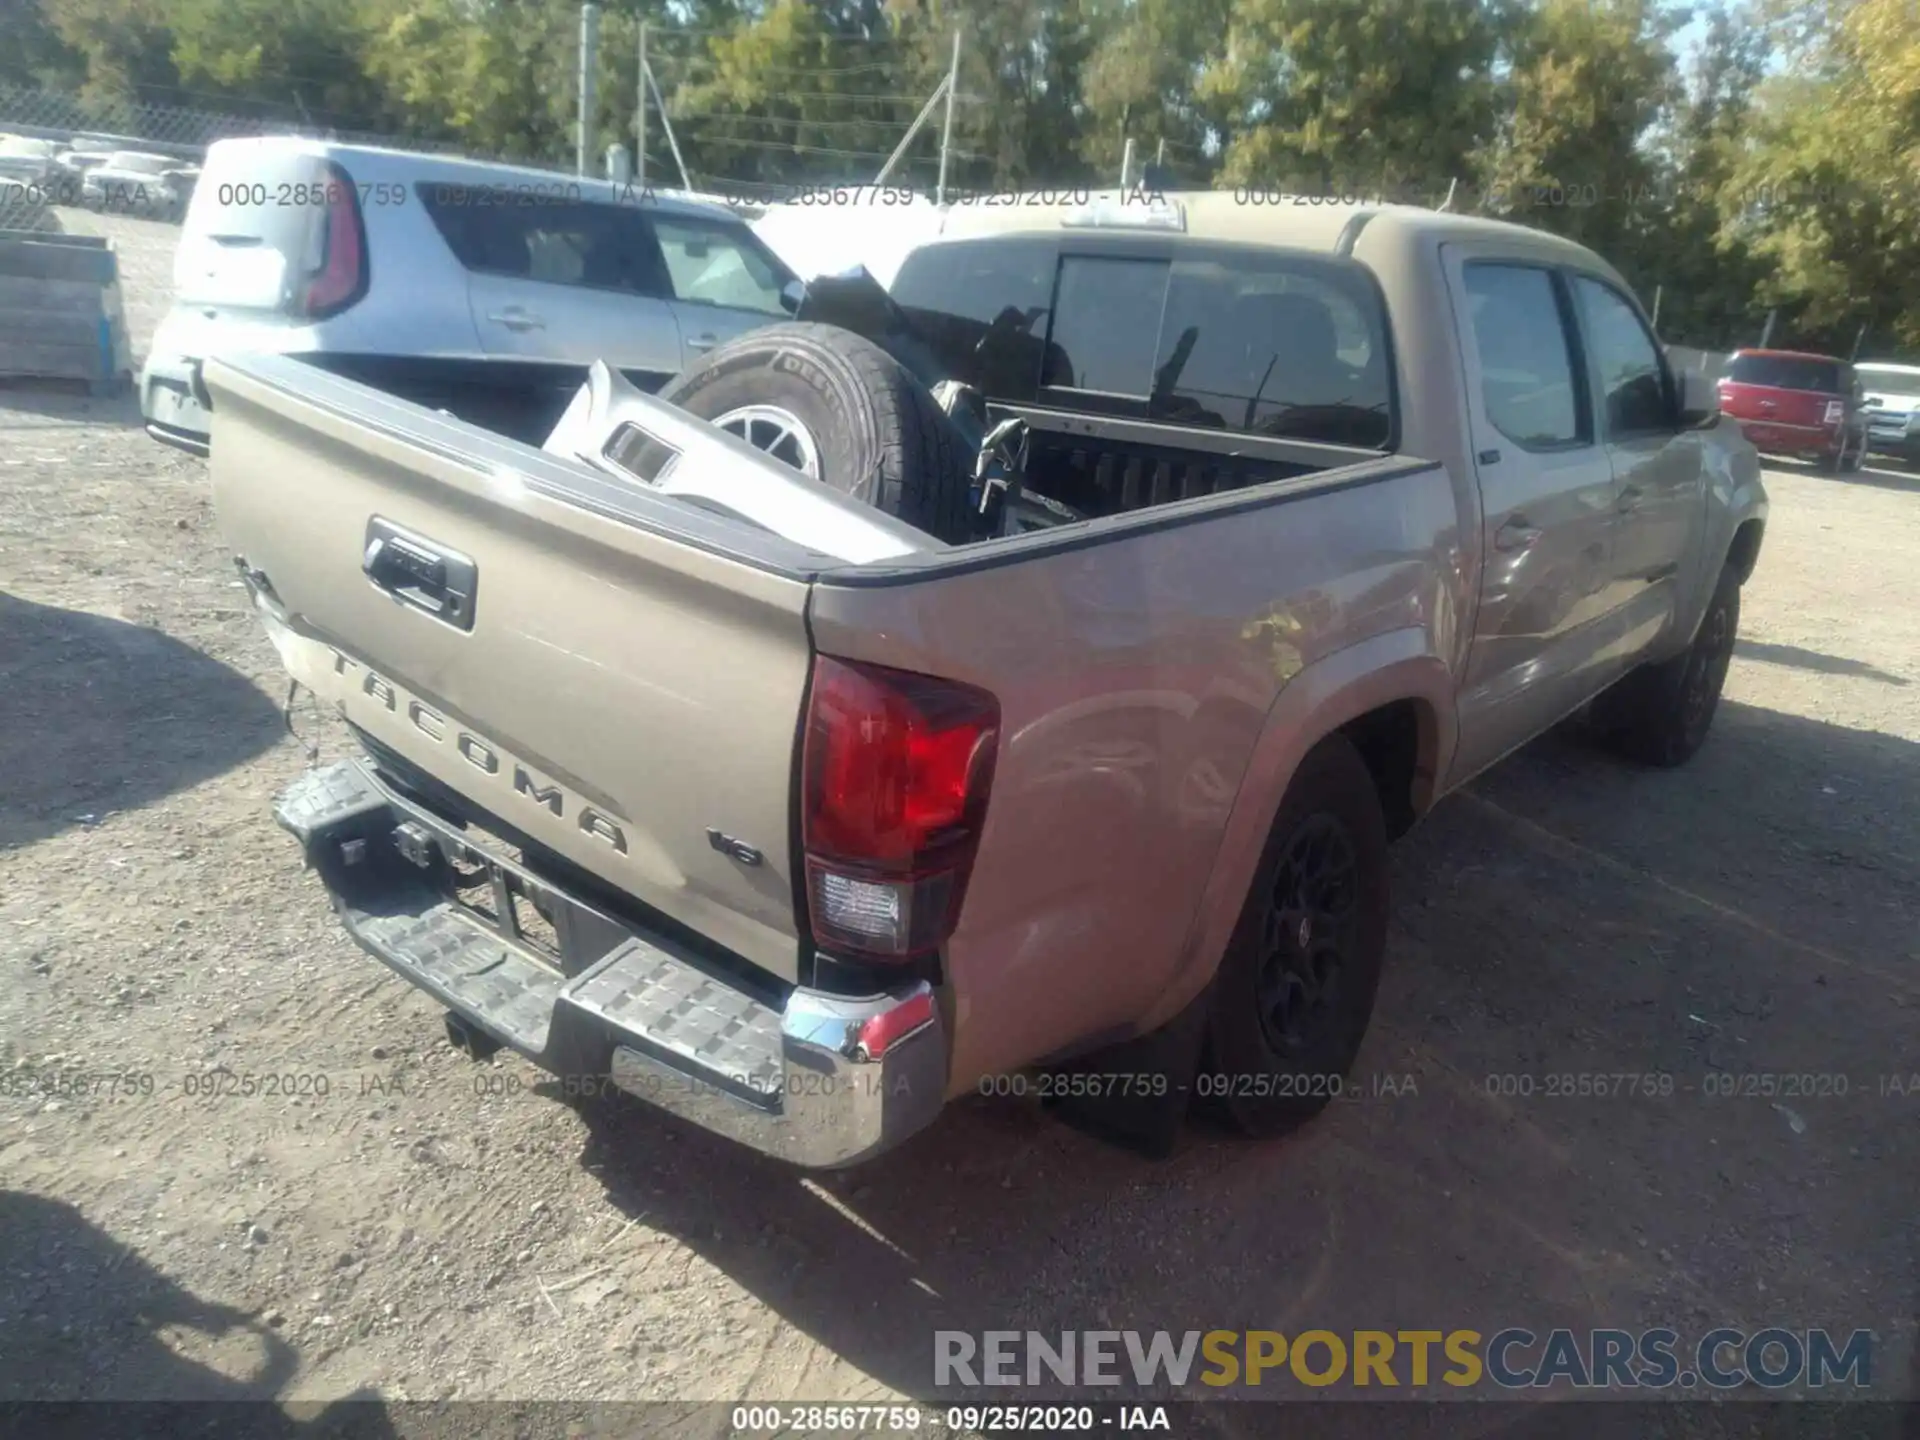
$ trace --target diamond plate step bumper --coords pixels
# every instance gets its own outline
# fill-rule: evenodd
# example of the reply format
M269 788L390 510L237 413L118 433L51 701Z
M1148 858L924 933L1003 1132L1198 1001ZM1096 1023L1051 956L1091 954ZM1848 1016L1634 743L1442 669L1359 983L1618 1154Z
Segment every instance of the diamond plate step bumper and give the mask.
M458 827L384 784L368 764L347 760L303 774L275 802L276 819L301 842L310 865L322 875L347 930L362 948L476 1028L558 1075L599 1078L690 1121L762 1151L810 1168L838 1168L876 1155L928 1124L943 1104L949 1048L935 997L924 982L872 997L846 998L796 987L777 1004L685 953L665 937L643 934L555 887L519 863L475 847ZM449 882L455 866L486 872L494 899L491 920L453 899ZM514 915L515 895L534 900L559 939L557 956L528 943Z

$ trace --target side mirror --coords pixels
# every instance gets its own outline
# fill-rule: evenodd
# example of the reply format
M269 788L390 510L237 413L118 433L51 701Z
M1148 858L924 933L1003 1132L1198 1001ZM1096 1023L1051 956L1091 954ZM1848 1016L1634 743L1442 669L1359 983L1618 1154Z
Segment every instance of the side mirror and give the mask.
M1720 403L1717 385L1705 375L1693 370L1683 370L1678 374L1679 405L1678 424L1680 429L1694 429L1706 427L1715 421L1720 413Z
M780 292L780 302L789 314L797 314L806 296L806 288L803 282L796 279L787 283Z

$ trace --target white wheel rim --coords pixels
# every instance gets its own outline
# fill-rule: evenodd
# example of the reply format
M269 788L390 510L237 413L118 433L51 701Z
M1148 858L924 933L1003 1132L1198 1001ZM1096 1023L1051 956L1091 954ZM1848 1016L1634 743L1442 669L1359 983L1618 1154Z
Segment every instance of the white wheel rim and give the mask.
M711 422L719 428L744 439L747 443L815 480L821 478L818 446L808 429L790 412L775 406L755 405L731 410Z

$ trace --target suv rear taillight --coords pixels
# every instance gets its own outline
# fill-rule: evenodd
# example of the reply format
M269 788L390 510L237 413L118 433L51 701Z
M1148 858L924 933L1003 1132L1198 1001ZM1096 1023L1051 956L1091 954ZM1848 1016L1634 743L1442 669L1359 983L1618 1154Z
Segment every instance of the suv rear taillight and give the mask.
M326 164L325 211L322 224L322 256L320 268L307 286L303 299L303 314L310 319L322 319L347 309L365 295L369 278L364 227L354 182L338 164Z
M821 656L814 664L803 756L802 837L813 938L824 950L897 961L934 950L951 935L959 914L982 826L996 748L1000 710L994 697L972 686L898 670Z

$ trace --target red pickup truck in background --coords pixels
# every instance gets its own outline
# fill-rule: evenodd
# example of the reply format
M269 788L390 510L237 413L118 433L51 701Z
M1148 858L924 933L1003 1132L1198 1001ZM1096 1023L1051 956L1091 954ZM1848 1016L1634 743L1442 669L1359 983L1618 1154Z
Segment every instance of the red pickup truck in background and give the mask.
M1790 454L1816 461L1836 473L1860 469L1867 448L1867 418L1853 366L1832 356L1782 350L1744 349L1733 353L1726 374L1717 382L1722 412L1737 421L1747 440L1761 451Z

